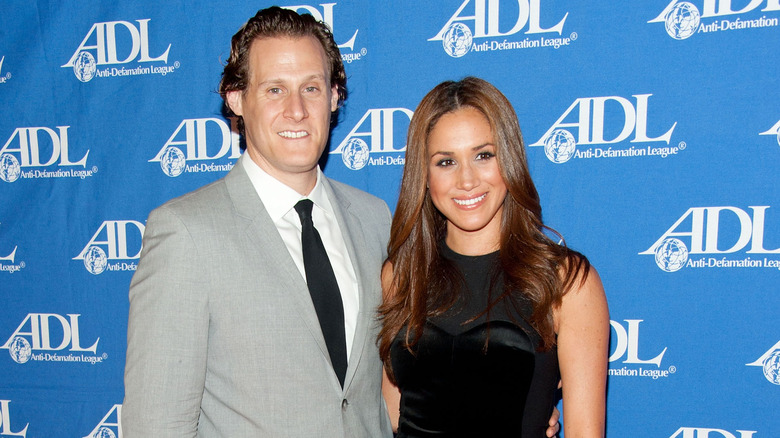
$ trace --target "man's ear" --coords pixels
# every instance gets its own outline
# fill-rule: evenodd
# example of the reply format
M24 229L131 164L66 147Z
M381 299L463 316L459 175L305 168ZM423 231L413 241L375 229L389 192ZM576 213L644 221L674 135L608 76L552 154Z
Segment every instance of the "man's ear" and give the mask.
M335 112L338 108L338 101L339 97L338 92L338 86L334 85L331 90L331 112Z
M239 116L243 116L242 101L242 91L238 90L226 92L226 102L228 106L235 115Z

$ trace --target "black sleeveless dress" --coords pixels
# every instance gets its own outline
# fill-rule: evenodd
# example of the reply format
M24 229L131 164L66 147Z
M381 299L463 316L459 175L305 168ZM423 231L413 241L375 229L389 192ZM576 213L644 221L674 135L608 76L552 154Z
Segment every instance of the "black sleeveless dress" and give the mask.
M442 316L428 320L414 354L403 347L404 329L391 345L391 363L401 394L398 438L451 437L508 437L543 438L553 408L559 375L556 349L537 352L541 337L526 322L531 312L530 304L522 300L498 302L489 312L473 321L462 324L487 309L493 275L497 262L498 252L482 256L463 256L442 245L442 255L451 261L461 272L465 281L461 300ZM493 300L504 288L499 275L493 286Z

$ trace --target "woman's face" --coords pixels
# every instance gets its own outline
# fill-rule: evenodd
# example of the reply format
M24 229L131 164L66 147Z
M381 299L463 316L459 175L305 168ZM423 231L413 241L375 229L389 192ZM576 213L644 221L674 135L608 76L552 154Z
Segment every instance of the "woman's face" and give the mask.
M454 250L464 254L478 254L498 248L503 203L507 193L507 188L499 170L493 134L486 118L477 110L471 107L464 107L441 117L430 132L428 140L428 172L430 196L435 206L447 218L447 244Z

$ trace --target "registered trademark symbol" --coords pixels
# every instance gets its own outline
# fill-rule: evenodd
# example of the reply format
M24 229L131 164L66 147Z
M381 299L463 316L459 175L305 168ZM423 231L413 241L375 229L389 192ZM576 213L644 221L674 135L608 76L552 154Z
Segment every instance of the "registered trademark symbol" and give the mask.
M367 53L367 49L365 47L360 50L360 52L361 56L365 56Z
M687 145L685 141L681 141L678 145L678 147L680 150L684 150L687 146Z
M672 374L676 373L676 366L673 365L669 367L668 371Z
M108 354L107 353L103 353L102 355L102 359L105 360L108 358Z
M179 61L175 61L173 65L175 67L173 68L178 68L180 67L180 63Z
M578 36L577 32L572 32L570 36L570 38L572 41L577 40Z
M25 268L26 267L26 263L23 261L21 261L19 265L21 268Z
M97 166L93 166L92 168L92 172L95 173L99 172L98 171L98 167Z

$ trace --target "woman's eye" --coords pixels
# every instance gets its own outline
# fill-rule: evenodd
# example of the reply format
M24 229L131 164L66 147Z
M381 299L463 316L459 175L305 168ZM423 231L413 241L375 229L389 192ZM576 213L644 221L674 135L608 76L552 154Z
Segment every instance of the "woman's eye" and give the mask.
M476 158L478 160L487 160L492 158L495 157L495 154L491 152L485 151L479 153Z
M448 159L443 159L438 161L436 164L439 167L445 167L450 166L455 164L454 160L447 158Z

